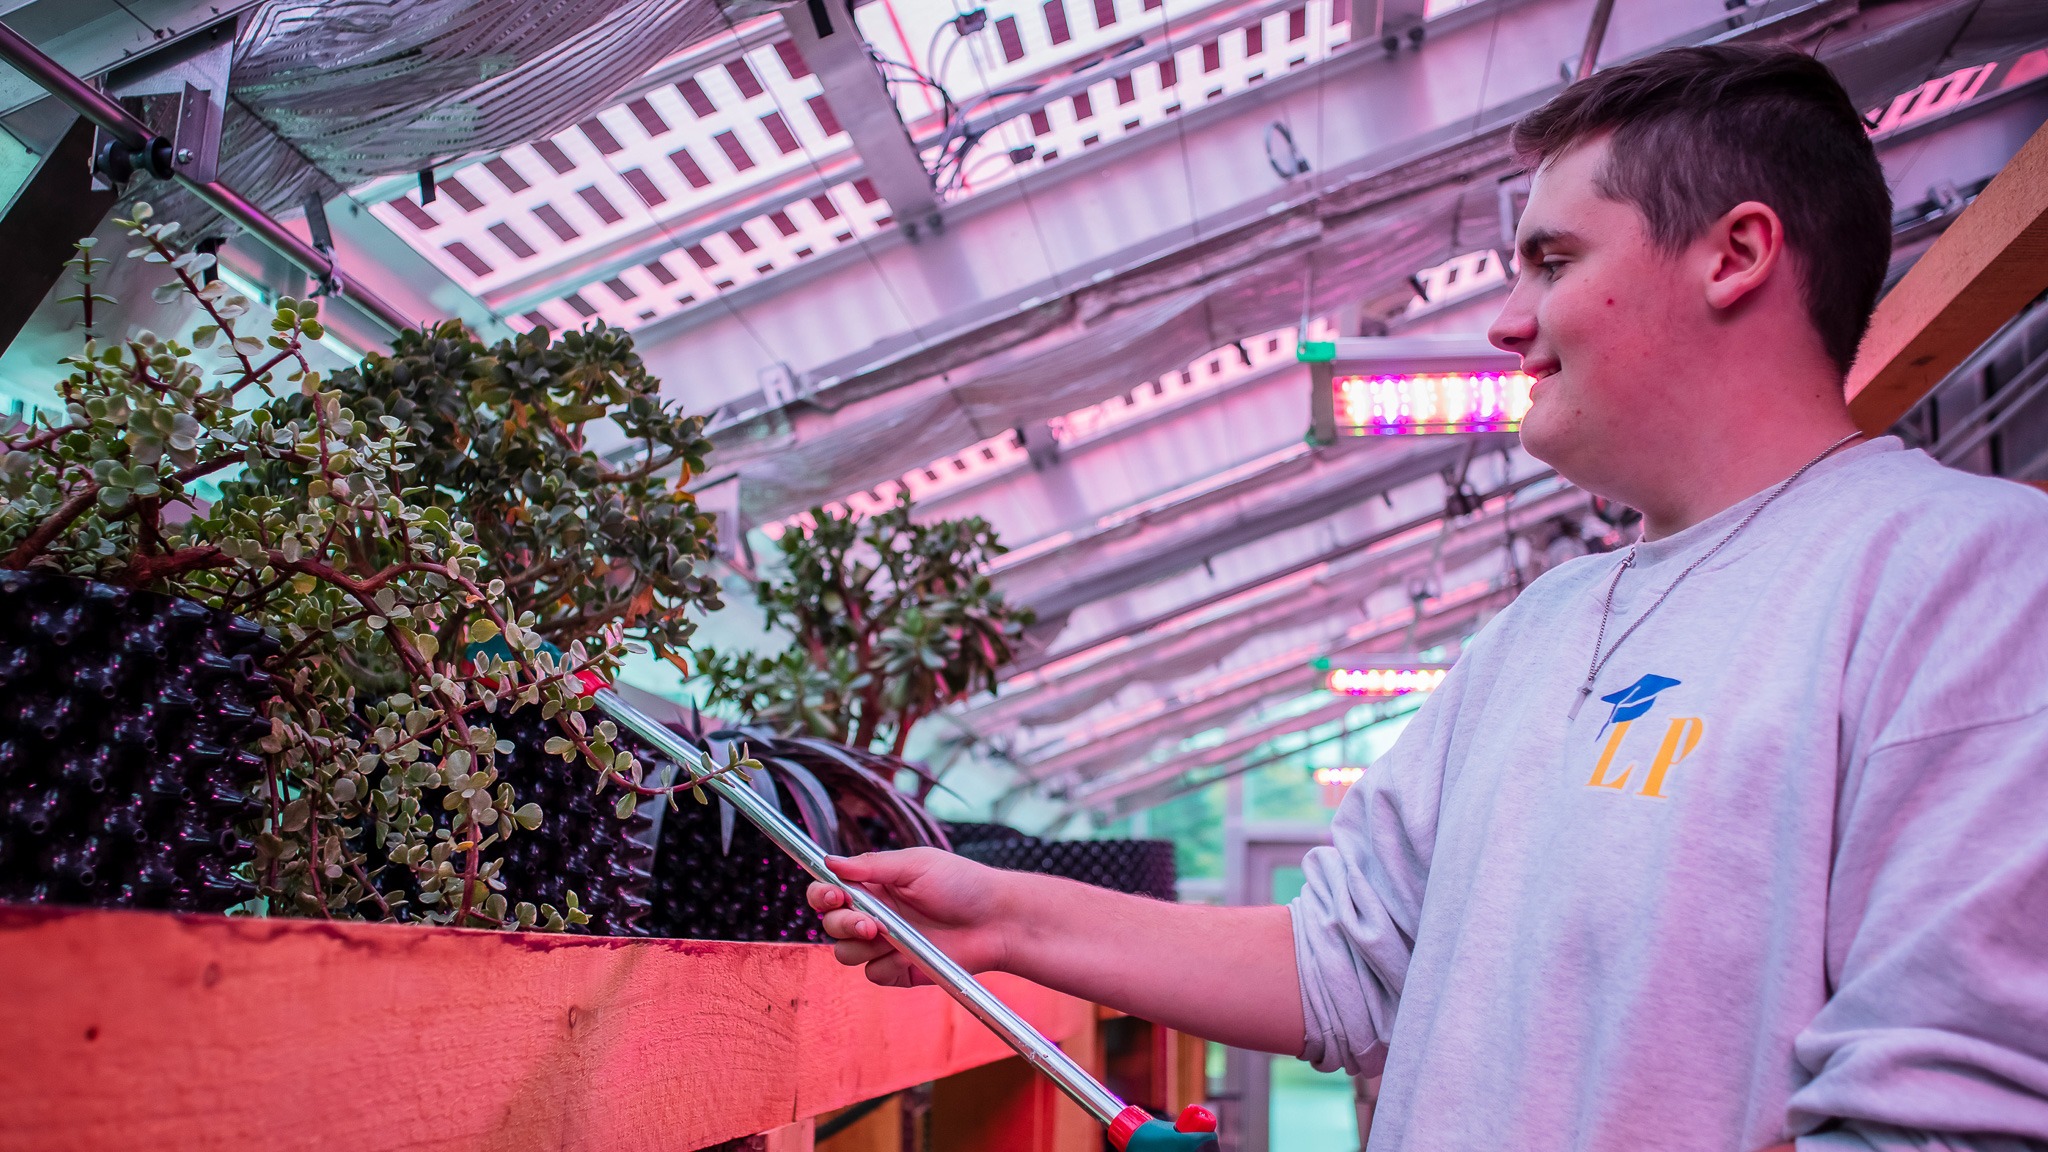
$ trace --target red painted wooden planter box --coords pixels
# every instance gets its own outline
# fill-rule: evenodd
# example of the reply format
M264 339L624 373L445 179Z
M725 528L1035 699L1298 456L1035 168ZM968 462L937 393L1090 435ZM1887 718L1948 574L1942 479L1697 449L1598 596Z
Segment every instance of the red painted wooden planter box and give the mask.
M0 1149L654 1149L691 1149L776 1127L1010 1056L999 1040L937 989L883 990L835 963L825 946L604 938L0 905ZM993 976L989 985L1054 1040L1093 1045L1094 1006L1013 978Z

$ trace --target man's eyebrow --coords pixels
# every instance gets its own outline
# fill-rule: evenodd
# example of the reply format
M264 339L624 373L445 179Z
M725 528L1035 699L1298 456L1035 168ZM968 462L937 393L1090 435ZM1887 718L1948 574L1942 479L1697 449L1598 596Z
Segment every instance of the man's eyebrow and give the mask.
M1531 262L1546 249L1575 240L1575 235L1567 231L1545 228L1539 228L1531 231L1520 243L1519 250L1524 262Z

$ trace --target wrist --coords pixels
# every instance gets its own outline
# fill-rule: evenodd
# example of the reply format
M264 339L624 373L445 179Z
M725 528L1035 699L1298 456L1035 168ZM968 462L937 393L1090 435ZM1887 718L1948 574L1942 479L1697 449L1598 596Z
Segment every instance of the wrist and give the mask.
M1030 972L1035 969L1036 944L1044 921L1034 896L1044 876L991 868L989 925L994 956L993 969L1031 978Z

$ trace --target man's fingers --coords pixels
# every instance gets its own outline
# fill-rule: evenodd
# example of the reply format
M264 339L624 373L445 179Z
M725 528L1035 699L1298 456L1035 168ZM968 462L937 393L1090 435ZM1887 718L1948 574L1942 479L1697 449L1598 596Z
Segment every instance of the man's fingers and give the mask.
M875 940L856 940L842 939L835 941L833 947L835 958L839 963L849 966L864 965L895 954L894 948L885 941Z
M866 964L866 974L871 982L888 987L913 987L931 982L900 953L893 952Z
M880 937L879 927L871 917L852 909L841 909L825 913L821 920L825 932L836 939L849 940L874 940Z
M819 882L812 882L807 889L806 895L811 908L821 913L826 913L838 908L846 907L848 903L847 895L839 888Z

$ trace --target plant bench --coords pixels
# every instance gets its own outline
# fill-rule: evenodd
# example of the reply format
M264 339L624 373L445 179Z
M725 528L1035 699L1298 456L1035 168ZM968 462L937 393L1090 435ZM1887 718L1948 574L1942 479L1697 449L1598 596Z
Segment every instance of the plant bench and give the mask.
M693 1149L780 1127L911 1086L982 1068L976 1109L989 1117L1035 1115L1034 1130L974 1147L1099 1148L1099 1131L1040 1080L985 1067L1012 1055L995 1036L935 988L879 989L820 946L607 938L346 923L0 905L0 967L8 1006L0 1016L0 1147L46 1149L599 1149ZM1032 1024L1097 1068L1103 1063L1096 1006L999 974L988 983ZM1172 1046L1161 1029L1158 1048L1181 1070L1165 1095L1199 1097L1199 1046Z

